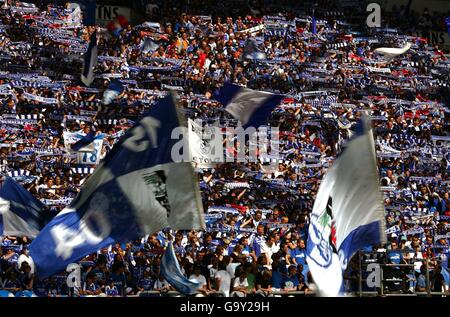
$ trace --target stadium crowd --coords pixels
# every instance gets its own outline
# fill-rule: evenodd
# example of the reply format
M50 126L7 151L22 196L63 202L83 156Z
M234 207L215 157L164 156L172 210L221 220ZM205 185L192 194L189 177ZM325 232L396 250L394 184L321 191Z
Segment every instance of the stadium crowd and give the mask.
M449 179L450 157L449 144L450 60L443 50L428 44L426 39L404 33L399 29L354 27L344 20L317 12L315 33L311 16L288 13L260 16L211 17L206 15L165 16L162 24L148 23L132 26L120 18L106 28L83 25L72 9L54 6L37 7L9 0L9 6L0 8L0 139L0 168L44 203L49 214L56 214L72 200L95 167L125 131L168 90L179 91L186 116L227 127L237 123L214 99L214 92L227 81L251 88L286 95L269 119L266 126L280 128L280 157L262 156L258 162L220 164L209 168L196 168L204 206L207 229L203 231L161 231L128 243L113 245L81 259L82 285L78 290L66 285L67 272L41 280L28 260L29 237L3 236L0 248L0 289L21 296L32 293L38 296L117 296L136 295L161 296L146 292L174 290L160 274L160 259L168 240L172 240L183 271L188 278L201 283L200 293L204 295L263 296L295 291L314 292L314 287L305 254L309 217L320 182L330 163L345 146L362 111L369 110L372 120L380 174L380 184L386 209L387 245L371 246L357 254L346 272L346 291L359 292L359 279L368 276L360 266L371 262L413 265L409 267L388 266L386 291L423 292L427 287L425 269L429 270L431 290L438 292L449 289L448 271L450 202ZM80 82L82 55L86 50L90 36L96 29L98 40L98 61L94 83L88 88ZM86 134L93 129L104 138L90 155L71 152L66 137L71 133ZM372 52L378 47L403 47L406 42L413 43L410 51L390 61ZM254 38L266 58L256 60L243 58L247 38ZM120 82L124 89L109 105L102 104L103 94L111 82ZM236 155L234 147L227 145L226 155Z

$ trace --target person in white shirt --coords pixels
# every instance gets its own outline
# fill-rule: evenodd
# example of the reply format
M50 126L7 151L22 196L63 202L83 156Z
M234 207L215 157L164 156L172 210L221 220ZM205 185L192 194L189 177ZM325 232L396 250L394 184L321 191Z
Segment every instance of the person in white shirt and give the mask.
M197 265L195 265L194 268L194 274L189 275L189 279L191 282L198 283L200 284L199 291L207 291L207 282L205 276L201 274L201 267Z
M247 274L245 270L241 269L236 272L237 273L237 277L235 279L233 283L233 291L231 295L233 298L233 296L238 297L245 297L247 292L248 285Z
M261 255L264 254L266 258L266 265L265 265L269 270L271 269L272 259L272 255L273 253L272 248L274 244L274 241L275 239L273 234L271 234L261 246Z
M221 292L226 296L224 297L229 297L230 294L231 278L230 274L227 272L226 267L226 263L222 260L219 264L219 269L216 273L215 275L216 289L217 292Z
M29 265L31 269L30 274L34 274L35 272L35 267L34 262L30 256L29 255L29 251L27 247L22 248L22 252L18 259L18 262L17 262L19 269L22 265L22 263L27 262Z

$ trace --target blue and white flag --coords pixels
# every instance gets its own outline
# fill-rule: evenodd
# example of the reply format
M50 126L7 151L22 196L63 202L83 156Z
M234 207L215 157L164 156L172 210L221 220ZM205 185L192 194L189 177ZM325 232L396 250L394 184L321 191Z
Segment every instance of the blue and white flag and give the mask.
M171 135L174 129L179 129L181 125L172 94L163 99L159 100L139 122L127 131L87 180L77 197L48 224L30 246L30 254L33 259L40 277L46 277L62 270L70 263L74 262L91 253L115 243L121 243L139 238L167 227L171 227L175 230L205 229L201 199L193 169L190 162L175 163L172 157L172 147L180 140L172 139Z
M362 120L357 126L356 132L345 149L328 170L320 186L312 211L307 246L307 259L309 267L321 296L338 296L342 290L343 284L343 272L354 253L363 247L385 242L386 238L385 231L383 199L379 190L379 185L374 144L370 123L364 115Z
M258 45L255 38L248 38L246 42L245 43L243 53L243 58L249 60L262 60L266 59L266 54L258 49Z
M153 52L157 50L159 47L159 45L157 44L151 39L147 37L146 37L142 43L141 46L141 52L145 54L149 52Z
M224 85L215 96L215 99L222 103L225 107L225 110L232 115L235 119L239 120L244 128L251 126L257 128L264 123L276 106L281 102L284 97L281 95L258 91L253 90L233 84L225 83Z
M123 86L118 80L114 80L109 84L107 89L104 91L103 96L102 102L104 105L108 105L115 99L124 91L124 87Z
M94 67L96 66L97 62L97 39L96 32L94 32L91 36L87 51L86 52L83 57L84 61L82 71L81 77L81 81L87 86L90 86L94 79Z
M10 177L5 177L0 185L0 236L6 235L17 236L26 236L34 238L46 224L50 219L50 213L44 210L44 205L22 186L17 183Z
M161 264L160 269L163 276L176 290L183 294L187 295L191 295L197 292L201 285L200 283L196 283L189 280L185 277L181 271L180 266L177 259L174 251L172 242L170 240L164 254L161 259Z
M96 0L73 0L74 3L78 3L82 12L83 12L83 24L86 26L91 26L95 25L96 16Z
M87 146L92 143L95 139L95 135L96 135L95 131L92 131L92 129L89 133L84 136L79 140L70 146L73 151L78 151L82 148Z

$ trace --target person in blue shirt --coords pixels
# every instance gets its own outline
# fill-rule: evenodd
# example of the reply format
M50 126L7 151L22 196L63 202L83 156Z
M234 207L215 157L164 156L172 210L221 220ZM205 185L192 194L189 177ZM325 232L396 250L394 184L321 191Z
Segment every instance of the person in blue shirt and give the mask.
M282 283L282 289L286 291L293 291L298 290L299 282L297 275L297 267L293 265L288 268L288 274L283 278Z
M274 290L281 290L282 286L283 279L283 275L280 269L281 265L279 256L274 255L273 257L272 270L272 286Z
M418 275L415 290L418 292L425 292L427 291L426 274L426 265L423 264L420 268L420 274Z
M399 248L398 250L398 246L397 242L392 242L391 245L391 250L389 250L387 255L388 263L393 264L400 264L400 263L403 259L402 251Z
M306 260L306 248L305 241L301 239L297 241L297 246L295 249L291 250L290 257L291 255L291 259L295 265L301 264L304 265Z
M127 285L126 281L126 277L124 271L125 268L123 263L121 262L117 262L115 263L114 263L112 268L112 272L109 278L110 283L111 282L112 286L115 286L120 296L124 296L124 291Z
M139 291L147 291L152 290L155 283L155 280L151 277L151 273L149 268L145 270L143 274L143 277L139 279L138 283L137 288Z

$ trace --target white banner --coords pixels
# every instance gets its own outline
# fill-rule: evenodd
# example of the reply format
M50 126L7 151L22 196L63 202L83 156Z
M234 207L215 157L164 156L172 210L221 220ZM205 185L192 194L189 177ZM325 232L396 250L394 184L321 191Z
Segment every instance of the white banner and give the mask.
M198 168L205 168L212 167L218 163L224 162L223 148L222 143L222 135L220 129L221 128L210 126L204 129L199 123L189 119L188 122L189 135L188 133L189 143L189 149L191 162L195 163Z
M76 150L77 160L77 164L89 165L98 164L100 160L101 152L103 144L103 138L96 138L93 142L77 151ZM72 152L71 145L82 139L84 137L81 134L72 132L64 131L63 133L64 143L66 150Z

